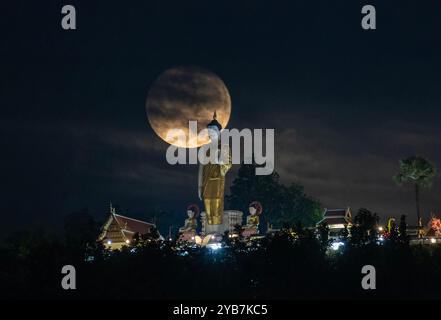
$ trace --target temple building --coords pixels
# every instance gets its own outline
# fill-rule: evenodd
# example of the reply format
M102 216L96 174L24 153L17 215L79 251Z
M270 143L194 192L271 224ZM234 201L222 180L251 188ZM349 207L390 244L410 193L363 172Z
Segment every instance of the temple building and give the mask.
M318 225L325 223L328 225L331 237L334 236L338 236L339 234L345 227L350 228L352 225L352 215L349 207L345 209L325 209L323 214L324 218L316 224Z
M150 233L154 227L156 228L155 224L146 222L121 215L117 214L111 204L110 210L110 214L102 229L102 232L99 237L98 240L103 242L106 248L112 250L121 249L125 245L129 245L132 241L134 234L137 233L141 235Z

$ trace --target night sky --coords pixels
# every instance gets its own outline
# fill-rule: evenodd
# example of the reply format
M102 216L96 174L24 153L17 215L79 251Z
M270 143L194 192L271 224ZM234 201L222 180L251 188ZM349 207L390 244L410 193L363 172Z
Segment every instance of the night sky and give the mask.
M197 201L197 166L169 166L165 159L166 144L153 132L147 121L145 103L149 87L162 72L172 67L186 65L200 66L217 74L225 83L231 95L232 109L229 128L275 128L275 168L284 183L296 182L304 186L307 193L320 201L324 207L365 207L377 212L384 218L407 214L411 223L415 222L415 203L412 186L398 187L392 180L400 158L416 154L425 156L441 169L441 1L290 1L289 5L270 1L64 1L2 1L0 5L0 104L1 108L0 129L2 175L0 194L1 225L8 230L41 226L58 229L67 213L88 207L98 219L104 218L110 200L119 205L123 213L141 218L156 207L184 217L186 205ZM441 180L438 174L431 189L423 190L421 197L425 220L432 211L441 216ZM377 31L365 31L360 27L361 7L365 4L375 4L377 11ZM77 31L64 31L61 27L61 6L72 3L77 9ZM236 167L227 175L230 183L237 171Z

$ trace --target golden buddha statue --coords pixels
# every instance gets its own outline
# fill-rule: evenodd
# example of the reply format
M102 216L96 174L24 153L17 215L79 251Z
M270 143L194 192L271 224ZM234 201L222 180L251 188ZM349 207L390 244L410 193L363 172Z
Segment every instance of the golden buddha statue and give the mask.
M218 142L217 152L214 156L208 155L211 159L209 163L203 165L201 164L199 168L199 181L198 185L199 189L199 198L203 200L206 214L206 217L208 225L218 225L222 224L223 213L224 209L224 198L225 176L227 172L232 166L229 148L222 148L220 142L220 132L223 128L216 119L216 112L215 112L212 121L207 125L208 133L212 142ZM225 163L221 159L228 159Z

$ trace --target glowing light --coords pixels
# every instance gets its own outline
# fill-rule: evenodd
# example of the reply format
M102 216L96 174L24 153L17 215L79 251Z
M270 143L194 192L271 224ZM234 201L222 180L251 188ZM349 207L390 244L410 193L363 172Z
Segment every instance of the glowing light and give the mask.
M107 242L108 245L112 244L112 242L113 241L109 240Z
M339 250L340 246L344 246L344 243L342 242L333 242L331 245L332 250L336 251Z
M206 246L213 250L217 250L222 248L222 247L221 243L213 243L209 244Z
M195 240L195 237L193 236L190 238L193 240Z
M328 228L333 229L341 229L345 228L345 224L332 224L328 226L330 227Z
M128 240L125 240L125 243L128 244L130 243L130 240L126 239Z
M212 234L211 239L215 239L215 236L213 235Z
M202 245L202 238L199 236L195 236L195 243L200 245L201 243Z
M383 227L381 226L379 227L378 228L379 231L383 231Z
M435 238L431 238L430 241L433 245L434 244L436 243L436 239Z

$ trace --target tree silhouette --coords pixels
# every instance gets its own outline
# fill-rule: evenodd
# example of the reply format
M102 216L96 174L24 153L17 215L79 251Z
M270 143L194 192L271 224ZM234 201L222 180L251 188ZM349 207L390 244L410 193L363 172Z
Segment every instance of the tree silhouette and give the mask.
M405 215L401 215L399 227L399 238L400 242L404 244L408 244L409 240L407 234L407 228L406 217Z
M377 233L377 228L379 220L379 217L377 213L373 213L367 209L361 207L358 211L353 220L354 224L351 229L351 241L353 244L360 245L368 243L376 240L378 232Z
M299 236L293 236L291 227L287 225L284 229L249 245L244 242L226 246L214 252L205 248L166 241L144 241L140 235L134 235L132 245L110 252L99 246L88 253L102 255L88 261L73 259L76 251L69 242L71 238L65 235L53 235L39 231L15 233L3 238L0 244L0 298L15 299L152 299L156 300L171 299L270 299L365 298L367 294L360 289L360 265L370 264L379 267L382 286L377 287L376 296L382 298L441 298L440 285L441 247L436 245L416 246L396 245L390 241L380 246L376 241L357 246L351 246L337 254L324 253L323 246L326 235L323 227L323 238L319 239L310 229L304 229L299 225L294 225ZM82 281L74 293L60 290L60 267L67 264L75 265ZM375 229L376 215L368 210L361 208L356 217L357 223L354 227L363 231ZM406 219L402 218L399 226L404 225ZM156 232L152 232L152 239L157 237ZM191 275L197 275L197 280L192 280ZM404 234L401 226L399 238ZM361 236L368 234L358 232Z
M389 241L393 243L396 243L399 238L399 230L395 222L395 220L391 220L389 231Z
M430 187L432 183L433 177L435 176L436 170L435 166L426 159L422 157L418 156L413 156L400 160L400 164L399 173L393 177L396 182L400 185L404 183L410 183L414 184L415 188L416 211L417 215L417 221L420 233L422 226L420 207L420 188L425 187Z
M344 241L342 242L347 242L349 236L349 232L348 227L346 224L344 227L339 233L340 240Z
M319 203L305 194L302 186L293 183L288 186L283 185L279 181L279 176L275 171L271 175L259 176L255 174L256 164L242 164L230 188L230 193L227 197L230 207L244 212L248 212L248 206L251 202L256 200L261 202L264 210L262 217L261 225L265 225L265 221L269 221L278 227L282 226L286 222L293 224L297 221L301 221L304 226L314 226L322 217L322 211Z
M322 248L325 252L329 244L329 227L327 223L326 222L322 222L318 227L318 232L320 243L322 247Z
M66 243L70 248L69 252L70 252L79 259L84 257L85 253L91 250L95 250L97 245L100 246L96 241L99 235L100 226L94 218L88 211L86 208L84 210L67 215L64 220L64 234Z

